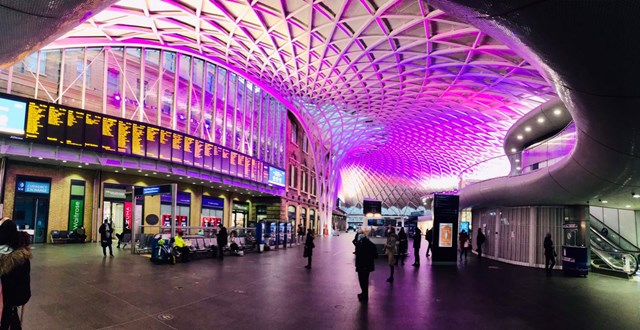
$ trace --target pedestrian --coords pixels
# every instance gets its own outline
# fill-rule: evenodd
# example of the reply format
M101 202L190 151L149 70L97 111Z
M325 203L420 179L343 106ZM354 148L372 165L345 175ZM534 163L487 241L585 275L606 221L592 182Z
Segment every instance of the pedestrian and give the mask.
M190 250L187 244L184 240L183 237L184 233L182 230L178 230L177 235L174 239L174 247L179 253L180 251L181 262L190 262L189 255Z
M112 223L108 220L110 219L106 218L101 226L100 226L99 230L101 242L101 244L103 252L103 256L106 257L106 249L108 246L109 250L109 254L113 257L112 246L112 238L113 228Z
M483 233L481 228L478 228L478 232L476 242L477 245L478 259L481 259L482 257L482 246L486 240L486 236Z
M400 261L402 266L403 266L405 261L408 249L408 238L406 233L403 226L402 226L398 235L398 255L395 261L395 265L398 265L399 260Z
M355 261L356 271L358 274L358 280L362 292L358 296L359 301L368 301L369 274L375 270L374 260L377 256L377 250L374 244L363 233L359 233L357 240L355 243L356 249L356 257Z
M302 225L303 224L299 224L298 226L297 233L298 243L302 243L305 237L305 231Z
M308 228L305 242L304 247L303 257L305 257L308 259L308 263L305 267L305 268L310 269L312 268L312 260L313 250L315 247L313 240L314 240L313 233L311 229L309 229Z
M469 245L469 240L468 242L469 237L465 230L462 230L459 235L460 256L461 261L464 254L464 259L466 262L467 258L467 252Z
M420 266L420 260L419 253L421 245L421 232L419 228L416 228L415 233L413 237L413 242L414 254L415 260L413 265L411 266L418 267Z
M21 329L22 318L18 313L18 307L22 306L21 313L24 314L24 306L29 300L31 296L30 283L30 260L32 256L30 248L30 238L28 234L18 231L15 222L7 218L3 218L0 224L0 273L2 289L2 300L3 304L0 325L0 329Z
M120 248L120 245L123 244L123 248L126 243L124 243L124 238L125 234L131 234L131 230L128 225L128 222L125 221L124 224L123 232L119 234L117 233L114 235L117 237L118 241L117 248Z
M427 252L426 250L426 255L427 259L430 255L431 250L432 252L433 233L433 229L431 228L427 230L427 231L425 234L425 239L428 243Z
M228 235L226 227L224 227L223 222L219 223L219 229L217 234L218 254L218 258L221 260L225 259L224 258L224 250L227 246L228 242Z
M395 257L397 253L397 249L398 237L395 232L395 228L390 226L388 235L387 240L384 247L384 251L388 259L388 263L390 267L390 276L386 281L392 283L394 280L394 273Z
M551 238L551 234L547 233L544 240L544 244L545 264L545 268L547 275L551 275L552 274L552 270L555 265L556 261L555 261L557 254L555 250L553 242Z

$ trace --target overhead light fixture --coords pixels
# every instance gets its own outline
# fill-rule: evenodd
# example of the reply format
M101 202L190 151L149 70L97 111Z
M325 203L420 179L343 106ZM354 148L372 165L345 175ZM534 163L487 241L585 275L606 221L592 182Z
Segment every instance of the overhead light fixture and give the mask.
M523 136L522 135L518 135L515 137L519 140L522 140L523 138Z
M78 168L82 168L82 165L78 165Z
M516 148L512 148L511 151L513 153L517 152L517 149Z
M519 166L518 165L517 170L521 170L521 167Z
M148 176L150 174L146 173L145 172L145 176Z
M156 173L158 172L153 172L154 175L158 174Z
M38 157L39 160L42 160L44 158L42 157Z
M138 171L139 173L143 171L141 170L140 168Z
M632 193L632 197L635 198L640 198L640 194L633 192Z
M63 164L64 163L68 162L66 160L62 160Z
M515 159L515 162L518 163L520 162L520 159Z
M525 131L528 132L530 132L532 130L530 126L526 126L528 127L525 127Z
M115 173L118 173L120 171L116 170L115 169Z
M543 123L545 122L545 118L541 116L542 117L538 117L537 122L542 124Z
M559 116L562 112L562 110L560 109L556 109L553 111L554 115Z
M625 205L626 208L630 208L632 206L630 205Z
M606 200L602 200L603 205L604 204L607 204L609 202Z

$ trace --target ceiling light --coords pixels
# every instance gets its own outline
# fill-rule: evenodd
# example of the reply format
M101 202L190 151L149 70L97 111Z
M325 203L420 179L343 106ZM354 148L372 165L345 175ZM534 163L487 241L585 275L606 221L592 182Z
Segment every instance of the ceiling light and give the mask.
M519 166L518 165L517 170L521 170L521 167Z
M632 206L630 205L625 205L626 208L630 208Z
M90 163L86 163L84 164L88 166L89 164Z
M606 200L602 200L603 205L604 204L607 204L609 202Z
M517 152L517 149L516 148L512 148L511 151L513 153Z
M154 175L158 174L156 173L158 172L153 172Z
M531 130L531 128L532 127L529 126L525 127L525 131L528 132L532 131Z
M118 173L120 171L116 170L115 169L115 173Z
M561 109L555 109L553 112L554 115L558 116L562 113Z
M82 165L78 165L78 168L82 168Z
M145 172L145 176L148 176L150 174L146 173Z
M518 135L515 137L519 140L522 140L523 138L523 136L522 135Z
M518 163L521 161L518 159L516 159L515 162Z
M66 160L62 160L63 164L64 163L68 162Z
M138 172L142 172L143 171L139 169Z
M126 168L122 168L123 171L126 171Z
M182 178L184 177L179 177L180 180L184 179Z
M44 159L42 157L38 157L39 161L40 160Z
M638 194L634 192L632 192L632 197L635 198L640 198L640 194Z
M539 123L543 123L545 122L545 118L543 117L538 117L537 122Z

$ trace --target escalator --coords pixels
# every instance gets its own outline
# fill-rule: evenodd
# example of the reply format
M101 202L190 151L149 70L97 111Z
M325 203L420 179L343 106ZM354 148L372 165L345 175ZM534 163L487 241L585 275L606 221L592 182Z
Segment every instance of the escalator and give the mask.
M590 223L591 261L591 269L592 271L615 276L627 278L634 276L638 270L638 259L640 256L640 250L620 236L592 215Z

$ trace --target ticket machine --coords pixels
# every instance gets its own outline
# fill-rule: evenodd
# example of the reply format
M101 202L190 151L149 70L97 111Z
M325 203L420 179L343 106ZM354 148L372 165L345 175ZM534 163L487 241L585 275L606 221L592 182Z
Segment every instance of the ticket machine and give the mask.
M286 231L286 223L282 222L278 222L278 236L277 243L276 243L278 246L281 245L284 247L286 247L286 241L285 237Z
M264 221L259 221L256 225L256 238L259 248L259 252L263 252L264 250L264 246L265 242L264 238L265 230L265 225Z

